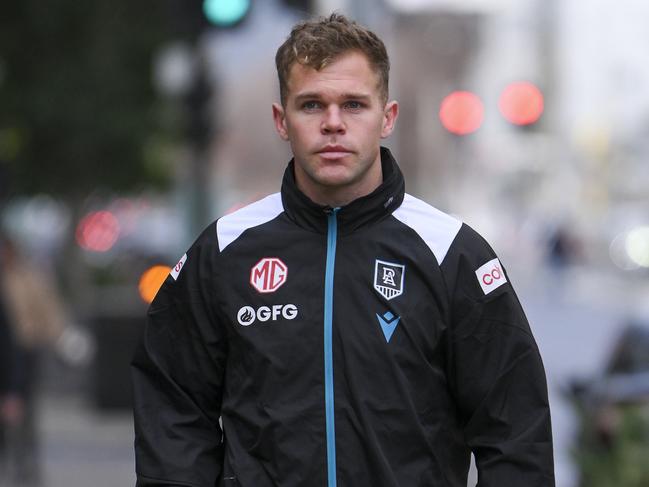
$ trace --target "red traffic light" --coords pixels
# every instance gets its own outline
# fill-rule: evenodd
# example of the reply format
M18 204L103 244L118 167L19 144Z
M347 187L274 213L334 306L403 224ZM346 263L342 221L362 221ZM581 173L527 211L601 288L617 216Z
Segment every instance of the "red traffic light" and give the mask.
M445 97L441 104L439 115L442 124L448 131L457 135L466 135L474 132L480 128L484 119L484 107L482 102L478 96L473 93L466 91L456 91Z
M542 93L539 88L530 82L523 81L508 84L502 92L499 101L499 109L504 118L513 124L523 126L532 124L538 121L542 114L544 109L544 98Z
M96 211L88 214L78 223L76 230L76 241L85 250L96 252L106 252L110 250L117 241L120 235L120 225L115 215L108 211Z

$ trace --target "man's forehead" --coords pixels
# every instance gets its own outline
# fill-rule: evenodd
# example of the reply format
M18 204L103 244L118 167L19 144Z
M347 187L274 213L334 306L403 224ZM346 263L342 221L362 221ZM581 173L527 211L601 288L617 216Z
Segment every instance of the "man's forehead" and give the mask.
M322 90L335 90L342 89L350 94L371 95L380 87L380 76L371 66L366 56L359 52L351 51L338 56L322 68L318 70L310 66L296 62L291 65L287 82L290 95L299 96L305 92L316 92Z

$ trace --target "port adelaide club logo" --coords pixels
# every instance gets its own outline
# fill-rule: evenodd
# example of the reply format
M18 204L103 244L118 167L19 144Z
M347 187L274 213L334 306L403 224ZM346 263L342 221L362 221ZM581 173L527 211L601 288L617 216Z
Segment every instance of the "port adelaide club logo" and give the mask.
M397 264L376 259L375 261L374 288L378 293L386 299L390 300L403 294L404 288L405 265Z

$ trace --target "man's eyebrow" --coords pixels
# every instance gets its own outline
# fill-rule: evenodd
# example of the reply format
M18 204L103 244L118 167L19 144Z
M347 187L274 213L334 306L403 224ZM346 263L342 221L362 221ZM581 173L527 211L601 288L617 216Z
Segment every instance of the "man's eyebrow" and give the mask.
M371 99L371 95L362 93L346 93L342 95L342 98L348 100L348 99L361 100L367 100Z
M349 93L343 93L340 97L345 100L353 99L356 100L370 100L372 95L361 93L355 93L351 92ZM307 99L315 99L317 100L323 98L322 94L315 92L306 92L298 95L294 98L298 102Z
M319 99L321 95L315 92L306 92L300 94L295 97L295 100L298 101L306 99Z

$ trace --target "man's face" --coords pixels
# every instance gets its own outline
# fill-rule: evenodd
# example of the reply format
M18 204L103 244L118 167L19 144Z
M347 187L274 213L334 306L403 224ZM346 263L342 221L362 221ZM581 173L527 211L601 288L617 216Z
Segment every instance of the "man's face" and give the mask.
M287 84L288 90L285 105L273 104L273 115L279 135L290 143L295 161L295 174L298 187L316 203L339 206L349 202L374 190L382 181L380 157L380 139L387 137L392 132L398 112L398 105L394 101L386 104L382 101L378 76L371 68L366 56L357 51L350 51L341 55L320 71L295 63L291 68Z

